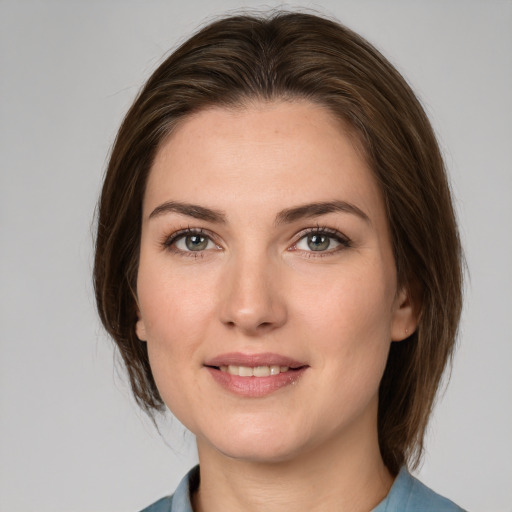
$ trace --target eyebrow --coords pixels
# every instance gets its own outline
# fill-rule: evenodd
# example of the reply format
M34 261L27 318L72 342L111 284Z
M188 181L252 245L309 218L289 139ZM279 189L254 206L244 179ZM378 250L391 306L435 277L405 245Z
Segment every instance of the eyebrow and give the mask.
M369 224L371 224L370 218L368 216L365 212L356 206L348 202L340 200L335 200L327 202L318 202L299 206L281 211L276 217L275 225L292 223L300 219L315 217L335 212L341 212L353 214L359 217Z
M304 218L310 218L324 215L329 213L340 212L354 214L370 224L370 219L366 213L356 206L348 202L340 200L334 200L332 201L311 203L283 210L277 214L275 222L276 226L284 224L288 224ZM220 224L226 224L226 215L223 211L212 209L194 204L172 201L168 201L156 207L150 214L148 218L151 219L169 213L176 213L198 219Z
M168 201L156 207L151 213L148 218L151 219L167 213L176 213L198 219L216 223L226 223L226 216L224 212L192 204L172 201Z

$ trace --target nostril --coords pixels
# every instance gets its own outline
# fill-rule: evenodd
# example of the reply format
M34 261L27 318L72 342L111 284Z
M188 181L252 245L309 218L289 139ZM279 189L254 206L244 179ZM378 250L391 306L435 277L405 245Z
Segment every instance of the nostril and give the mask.
M253 335L266 333L280 326L286 322L286 309L282 303L267 297L255 297L249 296L248 300L240 300L237 294L232 293L220 304L219 313L219 319L225 327L230 330L239 329L244 332L249 333Z

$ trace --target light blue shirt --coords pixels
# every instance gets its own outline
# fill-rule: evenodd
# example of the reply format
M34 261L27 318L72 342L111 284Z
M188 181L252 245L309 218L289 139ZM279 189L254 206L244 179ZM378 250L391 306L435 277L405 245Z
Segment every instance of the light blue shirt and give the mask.
M411 475L404 466L398 474L386 498L370 512L465 512L461 508L449 500L437 494ZM190 490L197 488L199 481L199 469L197 465L182 479L173 496L163 498L146 508L142 512L193 512L190 497Z

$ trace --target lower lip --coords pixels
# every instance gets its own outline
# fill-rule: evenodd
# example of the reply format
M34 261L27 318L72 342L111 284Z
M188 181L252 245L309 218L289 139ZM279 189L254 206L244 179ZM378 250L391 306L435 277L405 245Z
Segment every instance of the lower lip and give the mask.
M304 367L270 376L262 377L254 377L256 376L246 377L236 376L212 367L205 367L216 382L232 393L240 396L257 398L266 396L278 390L296 383L302 376L308 367Z

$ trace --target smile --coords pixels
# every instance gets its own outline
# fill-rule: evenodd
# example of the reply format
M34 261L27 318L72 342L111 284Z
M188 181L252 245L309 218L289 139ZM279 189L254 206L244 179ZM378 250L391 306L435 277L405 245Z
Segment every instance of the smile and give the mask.
M287 366L280 366L276 365L266 366L255 366L257 367L244 366L230 365L226 366L222 365L219 369L223 372L226 372L232 375L243 377L266 377L288 372L291 369Z
M250 398L264 397L298 382L307 370L309 365L291 358L272 353L254 354L230 353L215 357L206 361L204 366L214 380L220 387L234 395Z

